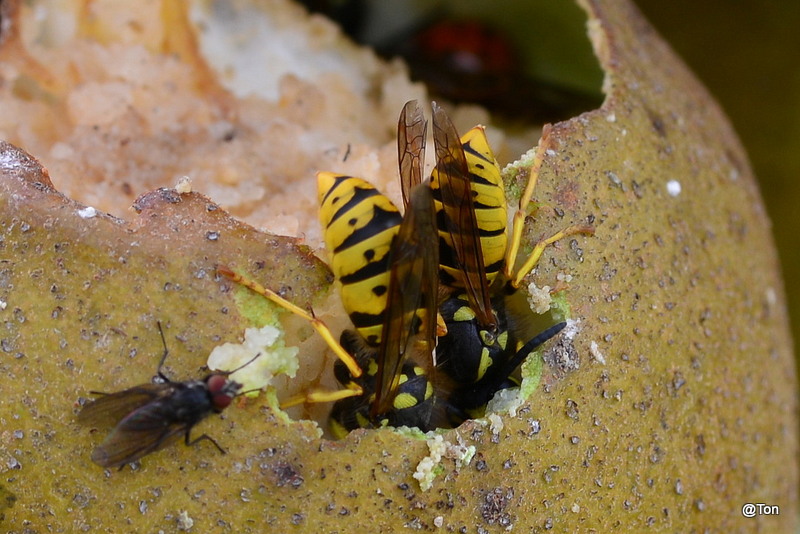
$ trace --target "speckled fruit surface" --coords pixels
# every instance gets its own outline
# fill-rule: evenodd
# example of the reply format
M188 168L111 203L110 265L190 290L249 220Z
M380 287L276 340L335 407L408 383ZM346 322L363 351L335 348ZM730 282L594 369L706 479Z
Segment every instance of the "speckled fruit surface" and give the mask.
M88 212L53 189L46 172L28 155L7 144L0 145L0 292L2 401L0 409L0 525L9 532L54 531L334 532L427 530L448 532L513 531L740 531L789 532L796 529L797 471L796 383L782 284L767 218L742 148L718 106L627 1L584 1L591 37L606 76L604 107L553 126L535 198L569 221L592 217L596 235L576 237L547 250L534 278L540 285L554 282L559 271L571 275L567 297L581 330L574 339L580 367L565 373L546 368L544 382L515 417L504 417L502 429L471 421L443 435L446 442L476 448L466 466L445 454L431 488L424 492L412 475L430 449L425 440L388 430L354 432L338 443L319 439L313 423L289 423L263 398L242 400L201 426L229 451L224 456L205 444L189 448L178 444L143 459L135 470L105 471L90 462L90 450L103 437L75 423L76 403L92 389L116 390L149 380L162 350L154 326L157 319L167 323L172 355L167 370L179 378L194 378L212 346L239 338L246 323L233 298L230 283L214 276L217 262L249 266L264 284L291 289L294 300L308 303L331 282L329 270L294 239L269 236L232 220L207 197L161 189L139 200L134 223ZM563 226L561 218L542 211L528 227L529 240ZM741 506L747 502L780 505L780 516L742 517Z

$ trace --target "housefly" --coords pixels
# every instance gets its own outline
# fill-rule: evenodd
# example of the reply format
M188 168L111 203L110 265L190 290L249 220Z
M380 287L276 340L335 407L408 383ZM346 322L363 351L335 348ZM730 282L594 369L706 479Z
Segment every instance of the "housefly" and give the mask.
M78 416L78 421L86 425L116 424L104 441L93 450L91 458L96 464L105 467L123 467L167 445L183 434L186 446L208 439L223 455L226 451L211 437L205 434L190 440L190 431L198 423L212 413L221 413L241 391L242 384L229 379L230 375L250 363L253 359L233 371L211 373L201 380L179 381L171 380L161 372L168 353L163 331L159 321L158 326L164 349L157 371L158 383L142 384L116 393L90 392L100 396L84 406Z

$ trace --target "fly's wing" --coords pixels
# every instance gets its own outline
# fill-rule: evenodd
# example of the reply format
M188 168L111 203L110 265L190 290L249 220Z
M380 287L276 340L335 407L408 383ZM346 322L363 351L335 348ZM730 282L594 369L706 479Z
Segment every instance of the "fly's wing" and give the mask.
M427 182L415 187L411 192L409 205L397 235L392 243L390 281L387 297L382 340L378 355L378 370L376 380L376 401L372 407L371 416L387 412L391 407L400 379L402 367L408 357L415 353L415 358L429 373L433 372L433 352L437 310L439 253L433 196Z
M415 99L406 103L401 113L398 123L398 133L397 137L399 170L401 179L401 186L405 211L407 212L412 189L423 181L423 171L427 130L427 122L424 118L424 112Z
M457 131L444 110L433 102L433 136L437 162L436 167L444 210L447 217L447 230L450 235L458 268L463 274L466 293L471 307L476 314L479 323L485 327L495 326L496 322L492 308L488 283L485 270L478 226L474 206L468 165Z
M100 425L109 426L114 425L123 418L143 406L171 393L173 388L168 382L158 384L145 384L114 393L99 393L101 396L93 400L82 408L77 418L80 423L88 425Z
M176 421L171 417L165 417L165 411L169 410L164 398L158 398L136 409L121 420L103 442L95 448L92 454L92 461L104 467L111 467L123 465L134 461L168 444L175 438L186 433L194 422Z

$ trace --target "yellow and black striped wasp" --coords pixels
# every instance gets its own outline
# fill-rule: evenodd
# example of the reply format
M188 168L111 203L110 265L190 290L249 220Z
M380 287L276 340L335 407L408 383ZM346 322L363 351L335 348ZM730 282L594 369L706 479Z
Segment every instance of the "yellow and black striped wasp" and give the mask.
M511 247L508 246L507 207L504 188L499 168L481 126L474 127L461 138L444 110L433 103L433 137L436 154L436 165L431 176L440 246L440 277L444 295L438 309L448 332L439 337L436 353L437 370L448 379L448 387L437 393L441 409L437 413L445 418L433 422L438 426L456 426L468 418L478 416L498 390L514 385L512 375L533 350L558 333L566 325L562 321L537 332L526 300L517 290L523 278L532 270L546 246L568 235L592 232L590 227L575 225L538 242L522 269L514 274L513 269L524 222L524 208L530 201L533 189L530 183L520 202L520 209L515 216ZM425 123L421 109L414 101L407 103L401 118L406 123L398 129L409 139L424 136ZM401 173L403 191L417 186L417 176L411 173Z
M481 127L475 127L461 139L444 111L434 104L433 124L437 163L429 182L422 181L427 123L416 101L406 103L398 123L398 152L405 216L383 195L363 179L326 172L318 173L320 219L334 274L341 284L340 296L355 329L343 331L338 342L325 324L269 289L222 266L219 272L309 321L338 356L333 372L343 388L337 391L309 391L300 402L335 402L331 415L332 433L341 438L348 430L385 425L418 427L423 430L454 426L479 413L497 391L513 384L512 375L529 353L563 329L563 321L540 332L532 331L528 302L515 290L547 245L567 235L587 231L586 227L574 226L538 242L522 270L512 275L516 246L508 247L506 199L498 166ZM518 244L522 231L515 216L514 236ZM530 201L529 186L520 206ZM437 314L443 318L437 329Z
M386 425L430 429L434 411L434 351L438 295L439 254L432 189L422 179L424 129L421 137L407 140L399 154L400 173L413 175L402 179L404 183L417 184L404 189L406 211L403 217L390 200L367 182L359 178L323 172L317 174L321 223L334 274L341 284L340 293L345 309L356 329L343 331L338 342L324 323L270 290L223 267L218 269L220 273L266 297L286 309L309 320L337 355L333 373L344 389L336 391L310 391L300 400L308 402L335 402L331 415L331 430L337 438L351 430Z

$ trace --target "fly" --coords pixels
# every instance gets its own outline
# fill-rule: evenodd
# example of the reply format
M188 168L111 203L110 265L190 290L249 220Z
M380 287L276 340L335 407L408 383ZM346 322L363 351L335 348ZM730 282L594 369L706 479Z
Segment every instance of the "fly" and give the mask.
M94 426L111 422L116 425L103 442L93 449L91 460L103 467L122 467L164 447L183 434L186 446L193 445L203 440L209 440L223 455L226 451L207 433L191 440L190 432L193 427L212 413L221 413L241 391L242 384L229 379L230 375L253 361L257 356L233 371L211 373L201 380L179 381L170 380L162 371L168 352L163 331L159 321L158 326L164 349L157 371L160 383L142 384L119 392L111 393L93 391L89 393L100 396L83 407L77 418L80 423Z

